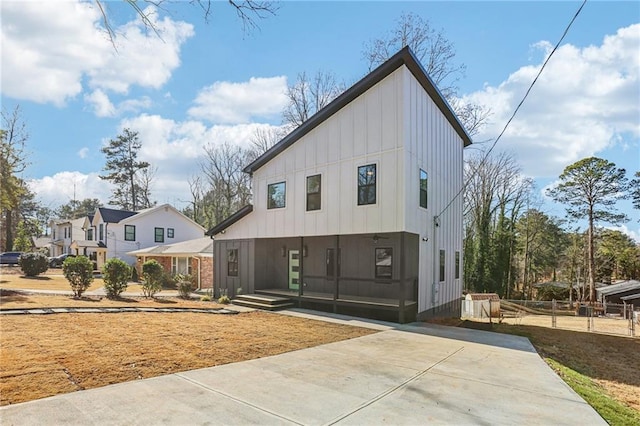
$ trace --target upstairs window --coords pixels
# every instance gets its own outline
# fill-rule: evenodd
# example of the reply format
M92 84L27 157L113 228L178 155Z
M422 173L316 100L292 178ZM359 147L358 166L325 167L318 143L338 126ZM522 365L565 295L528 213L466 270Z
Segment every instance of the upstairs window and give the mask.
M420 172L419 191L420 189L419 199L420 207L427 208L428 202L428 195L427 191L428 185L428 177L427 172L421 169Z
M285 207L286 191L286 182L278 182L280 183L268 184L268 198L267 207L268 209L283 208Z
M135 232L136 230L134 225L125 225L124 230L124 237L125 241L135 241L136 237Z
M445 281L445 250L440 250L439 253L439 281L441 282Z
M89 228L91 229L87 229L87 239L88 241L92 241L93 239L93 228Z
M158 227L154 228L154 241L157 242L161 243L164 242L164 228L161 228Z
M359 167L358 168L358 205L365 205L376 204L376 164L371 164Z
M392 279L392 270L393 248L375 248L375 278L379 278Z
M461 252L457 251L455 253L455 278L458 279L460 278L460 253Z
M238 249L228 249L227 252L228 261L227 264L228 269L227 270L227 275L230 276L238 276Z
M100 241L104 241L104 224L101 223L99 226L99 239Z
M167 228L167 238L174 238L174 228Z
M309 211L321 210L321 175L307 176L307 189L306 210Z

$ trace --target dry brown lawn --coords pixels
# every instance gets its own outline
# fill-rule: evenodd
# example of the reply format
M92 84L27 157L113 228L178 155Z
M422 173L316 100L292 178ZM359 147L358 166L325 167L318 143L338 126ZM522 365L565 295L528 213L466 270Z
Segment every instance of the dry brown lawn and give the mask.
M0 355L0 405L12 404L69 392L189 370L259 358L370 334L376 331L366 329L257 311L233 315L192 313L150 313L14 315L1 318L0 329L2 340Z
M493 331L522 335L529 338L542 357L552 359L572 369L592 378L604 388L606 392L618 400L640 412L640 338L636 338L581 331L552 328L550 320L536 324L493 324L493 326L482 322L464 321L461 326L472 328L489 329ZM586 318L579 318L578 320L586 322Z
M71 291L70 283L64 277L62 273L62 269L50 269L45 273L35 277L27 277L22 275L22 271L17 267L8 267L4 266L0 268L0 288L9 289L51 290L62 290ZM92 291L101 288L104 284L102 278L94 278L93 283L87 291Z

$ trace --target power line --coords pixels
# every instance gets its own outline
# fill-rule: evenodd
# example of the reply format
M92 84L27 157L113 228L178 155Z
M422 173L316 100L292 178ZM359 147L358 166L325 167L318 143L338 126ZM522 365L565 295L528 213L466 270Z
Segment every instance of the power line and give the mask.
M522 99L517 106L509 119L500 133L484 156L479 164L479 167L483 165L494 148L505 132L523 104L549 61L556 51L566 36L569 30L583 8L587 1L588 0L584 0L566 27L562 35L544 62L533 81L531 83ZM467 183L464 183L462 187L440 213L434 217L436 221L464 191L467 187Z

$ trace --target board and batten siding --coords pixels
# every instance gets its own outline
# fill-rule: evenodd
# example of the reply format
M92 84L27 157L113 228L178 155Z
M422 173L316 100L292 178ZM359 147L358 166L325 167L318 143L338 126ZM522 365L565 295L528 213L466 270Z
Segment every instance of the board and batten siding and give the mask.
M402 93L406 77L403 66L391 74L322 123L256 171L253 176L253 212L227 229L224 234L217 235L216 239L270 238L277 237L335 235L402 231L405 226L405 192L400 190L404 185L403 108ZM377 201L375 205L357 206L357 168L368 164L377 164ZM306 212L306 177L321 174L321 210ZM267 185L279 182L286 182L286 208L267 209Z
M418 82L408 70L403 68L405 74L404 123L406 131L405 164L406 231L420 235L419 252L419 277L420 287L418 305L418 312L423 312L460 299L462 292L462 273L455 279L455 251L460 252L460 266L462 262L462 220L463 200L462 193L446 208L463 186L463 141ZM428 201L426 209L419 206L419 176L420 168L428 173ZM439 253L441 249L445 250L445 282L439 282ZM438 227L434 227L434 216L441 214Z

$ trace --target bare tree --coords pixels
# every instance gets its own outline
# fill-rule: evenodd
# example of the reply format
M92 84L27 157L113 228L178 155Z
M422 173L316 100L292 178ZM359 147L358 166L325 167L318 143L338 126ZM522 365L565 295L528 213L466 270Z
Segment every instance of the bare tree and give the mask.
M292 126L286 126L282 127L257 128L252 136L250 141L251 143L248 154L248 160L249 162L253 161L266 152L283 138L287 134L289 129Z
M204 147L205 153L205 158L200 164L201 169L207 180L210 190L206 195L212 195L213 215L213 225L217 224L250 202L251 196L249 175L242 171L247 161L248 152L236 145L226 142L215 146L211 144Z
M22 119L20 107L16 106L12 111L3 110L1 115L2 121L0 132L0 200L2 237L2 250L11 250L18 221L20 217L21 206L26 198L33 197L28 189L25 182L20 176L29 164L27 159L26 144L29 137L24 120Z
M427 73L450 104L471 136L476 135L491 113L489 109L481 105L464 104L457 99L457 83L460 78L464 77L466 68L464 64L456 64L454 60L456 55L453 43L446 38L442 30L438 31L431 26L430 22L415 14L414 13L402 14L396 22L396 27L384 36L372 40L365 44L363 56L370 70L381 64L402 48L409 46L417 58L425 68Z
M158 203L151 200L151 188L158 169L157 166L150 166L142 169L135 175L135 183L137 186L137 190L138 204L139 208L149 208L154 206Z
M275 15L278 9L277 5L270 1L242 0L243 1L232 0L228 0L228 4L234 8L238 17L241 21L243 28L245 32L258 28L258 20L267 18L269 16ZM143 0L142 2L135 0L122 0L135 10L134 11L140 18L146 28L154 32L158 37L162 38L153 18L146 9L145 4L168 12L167 5L173 2L164 0ZM103 24L114 47L116 35L112 24L107 12L107 0L93 0L97 6L102 16ZM189 4L199 8L203 15L205 22L208 22L213 13L213 8L214 0L190 0Z
M313 78L309 78L305 72L298 74L296 82L291 86L289 86L286 93L289 101L283 112L283 123L297 127L327 105L345 90L345 84L338 81L336 75L330 72L318 71Z

